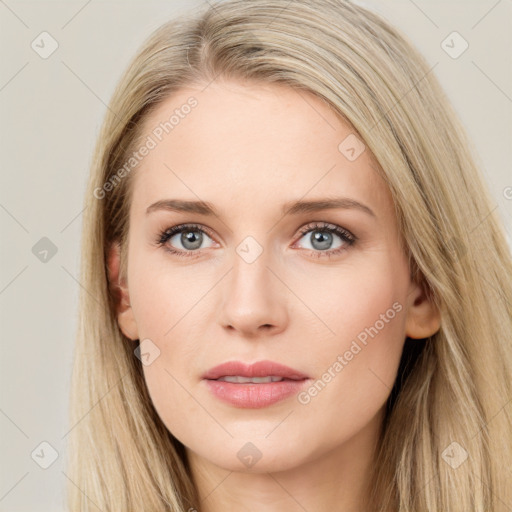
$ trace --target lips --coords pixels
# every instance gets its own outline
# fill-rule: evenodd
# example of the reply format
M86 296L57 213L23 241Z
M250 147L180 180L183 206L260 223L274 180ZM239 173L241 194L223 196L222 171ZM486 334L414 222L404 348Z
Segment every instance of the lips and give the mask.
M269 406L280 401L284 400L301 391L305 384L310 380L308 376L299 371L278 363L270 361L261 361L250 365L237 361L230 361L215 367L206 372L202 377L210 392L218 399L233 406L241 408L251 408L255 409Z
M288 380L301 380L309 378L308 376L299 371L276 362L268 361L260 361L249 365L239 361L230 361L210 369L203 375L202 379L213 380L217 380L224 377L235 376L247 378L279 377Z

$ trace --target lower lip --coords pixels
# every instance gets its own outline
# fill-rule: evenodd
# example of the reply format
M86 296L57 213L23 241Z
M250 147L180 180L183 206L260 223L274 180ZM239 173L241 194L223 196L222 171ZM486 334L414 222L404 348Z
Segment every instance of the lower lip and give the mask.
M301 380L285 380L276 382L264 383L232 383L224 381L212 380L205 380L210 390L216 397L225 402L240 408L262 408L278 402L298 393L309 379Z

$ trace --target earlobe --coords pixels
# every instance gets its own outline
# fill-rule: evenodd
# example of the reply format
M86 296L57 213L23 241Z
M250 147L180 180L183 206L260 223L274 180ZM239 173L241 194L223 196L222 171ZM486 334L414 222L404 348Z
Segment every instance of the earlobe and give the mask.
M410 301L408 306L406 322L406 336L413 339L422 339L427 338L433 335L440 329L441 323L441 315L438 307L431 294L426 293L424 286L421 284L411 284L411 291L409 297Z
M130 302L128 287L125 278L120 275L120 247L117 242L110 247L108 255L107 262L109 285L110 291L114 299L116 305L117 319L119 326L124 335L130 339L135 340L139 339L138 332Z

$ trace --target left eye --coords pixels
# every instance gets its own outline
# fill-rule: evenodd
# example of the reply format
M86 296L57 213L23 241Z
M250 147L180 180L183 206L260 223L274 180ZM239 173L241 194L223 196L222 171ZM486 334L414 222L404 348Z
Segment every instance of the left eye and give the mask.
M303 235L301 239L305 239L311 246L304 248L316 251L332 251L336 252L337 249L341 249L354 243L355 239L349 232L336 226L325 226L321 225L303 231ZM340 240L337 245L333 246L335 238L336 237Z
M337 249L343 246L349 242L345 239L341 235L329 230L325 229L326 228L321 229L315 228L317 229L310 229L306 234L302 236L301 240L304 239L310 244L310 247L305 247L306 249L310 249L318 251L324 251ZM333 248L333 241L335 236L342 240Z

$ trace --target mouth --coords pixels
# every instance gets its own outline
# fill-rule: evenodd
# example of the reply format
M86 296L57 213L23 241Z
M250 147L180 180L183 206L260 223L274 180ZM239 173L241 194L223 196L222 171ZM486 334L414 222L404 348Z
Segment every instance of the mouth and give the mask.
M202 377L211 393L218 399L233 406L240 408L250 408L255 409L269 406L286 399L299 392L310 379L307 375L299 371L278 363L270 361L261 361L250 365L239 361L231 361L215 367L206 372Z

